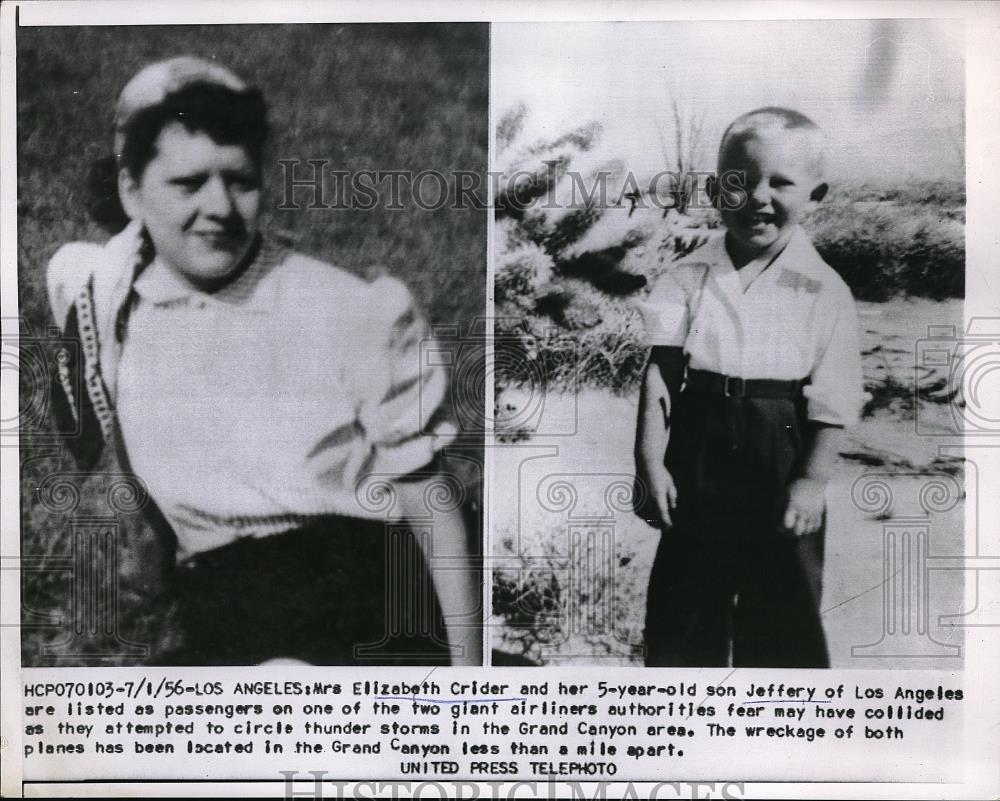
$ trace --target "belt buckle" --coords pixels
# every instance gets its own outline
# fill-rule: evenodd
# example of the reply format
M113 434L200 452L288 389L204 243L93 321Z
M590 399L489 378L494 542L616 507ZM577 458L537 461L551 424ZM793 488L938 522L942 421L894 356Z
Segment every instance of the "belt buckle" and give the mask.
M728 398L734 397L739 398L745 397L745 381L742 377L726 376L724 383L724 396ZM739 388L734 390L734 383Z

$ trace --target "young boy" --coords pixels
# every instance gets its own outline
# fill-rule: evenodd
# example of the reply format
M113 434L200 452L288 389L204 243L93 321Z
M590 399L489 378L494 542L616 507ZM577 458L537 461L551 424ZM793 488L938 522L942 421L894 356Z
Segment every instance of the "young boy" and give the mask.
M727 233L680 261L656 283L642 308L652 349L642 388L636 442L637 474L646 493L643 516L662 530L648 593L646 630L647 666L727 666L826 667L829 661L819 608L825 516L825 489L837 455L840 430L858 418L862 386L855 306L850 291L834 270L822 261L798 223L825 194L822 133L810 119L792 110L765 107L737 118L725 132L719 151L718 175L709 188Z

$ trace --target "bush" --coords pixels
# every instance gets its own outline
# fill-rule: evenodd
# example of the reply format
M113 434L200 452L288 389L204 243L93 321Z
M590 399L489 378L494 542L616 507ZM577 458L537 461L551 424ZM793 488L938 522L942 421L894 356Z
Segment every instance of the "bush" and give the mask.
M527 658L537 665L540 660L542 648L554 641L558 641L562 626L562 592L557 576L550 570L532 570L518 577L511 576L501 571L495 571L493 575L492 605L493 615L503 620L502 641L509 648L516 648L519 655Z
M889 186L872 184L865 182L845 182L834 187L827 202L847 199L856 202L894 202L904 205L917 206L924 205L951 210L959 213L959 218L964 219L964 209L966 198L964 182L960 180L942 180L928 181L911 180L906 182Z
M636 388L647 358L640 318L628 301L607 296L580 279L555 280L537 291L533 308L524 311L523 301L498 303L494 334L495 356L495 382L497 387L521 387L540 384L557 391L572 391L583 386L605 387L620 393L628 393Z
M637 588L647 579L647 570L642 568L633 543L627 538L606 552L607 542L598 538L582 537L570 544L564 532L554 529L543 532L520 553L515 553L512 538L503 538L498 556L502 564L493 571L492 611L503 623L498 644L503 652L512 653L534 664L545 664L551 656L614 657L632 662L639 656L642 641L643 611L634 601Z
M525 243L502 255L496 270L494 284L495 301L499 304L509 303L527 309L531 307L540 287L549 283L552 272L552 259L536 245Z
M944 187L936 194L918 191L920 185L905 189L885 190L882 194L891 199L862 200L841 194L818 208L806 225L820 254L844 279L858 300L885 301L897 295L925 297L937 300L964 296L965 253L964 242L964 208L944 205L942 199L964 198L964 192ZM872 191L865 188L860 197L869 197Z

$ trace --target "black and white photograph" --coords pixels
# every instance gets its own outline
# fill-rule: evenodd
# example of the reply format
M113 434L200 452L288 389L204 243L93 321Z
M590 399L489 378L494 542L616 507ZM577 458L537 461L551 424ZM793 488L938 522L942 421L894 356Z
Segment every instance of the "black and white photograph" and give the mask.
M907 1L451 0L284 0L3 0L0 20L0 796L556 799L997 798L1000 543L995 485L1000 474L1000 298L996 295L1000 118L1000 5L978 2Z
M488 27L474 24L26 27L17 34L17 119L23 599L23 665L256 665L274 662L325 665L481 665L481 423L469 399L479 399L484 337L474 332L485 305L485 203L455 203L454 176L471 179L486 197ZM98 592L75 596L82 583Z
M915 360L925 350L953 350L961 337L965 271L965 124L963 27L956 21L914 19L494 25L492 83L497 167L505 176L495 214L496 350L497 439L492 530L493 606L502 661L509 664L677 667L961 667L963 628L979 618L963 606L963 572L932 569L963 553L966 469L954 418L966 408L946 358Z

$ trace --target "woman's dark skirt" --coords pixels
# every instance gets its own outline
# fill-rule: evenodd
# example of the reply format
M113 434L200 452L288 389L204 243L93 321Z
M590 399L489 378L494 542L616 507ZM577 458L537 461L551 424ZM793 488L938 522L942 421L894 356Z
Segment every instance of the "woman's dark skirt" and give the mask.
M244 537L227 546L197 555L177 565L172 582L184 644L165 659L167 665L253 665L275 658L296 659L319 665L449 665L446 632L430 572L414 531L410 526L327 516L303 528L261 538Z

